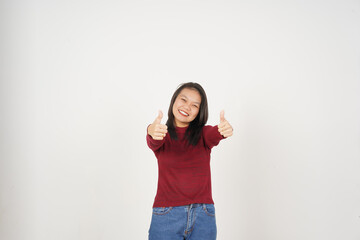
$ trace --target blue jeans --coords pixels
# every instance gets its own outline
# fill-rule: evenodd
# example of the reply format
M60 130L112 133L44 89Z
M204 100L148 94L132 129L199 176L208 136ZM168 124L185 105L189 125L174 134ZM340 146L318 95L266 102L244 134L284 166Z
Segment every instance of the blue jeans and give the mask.
M149 231L149 240L216 240L217 229L215 215L215 209L213 204L201 204L197 203L183 206L169 207L157 207L153 208L151 223Z

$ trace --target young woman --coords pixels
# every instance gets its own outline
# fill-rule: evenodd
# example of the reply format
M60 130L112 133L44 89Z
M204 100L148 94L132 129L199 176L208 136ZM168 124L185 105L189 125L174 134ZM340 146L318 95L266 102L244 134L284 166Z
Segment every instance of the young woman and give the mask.
M212 147L216 146L223 139L233 135L233 129L229 123L224 117L224 112L220 112L220 123L216 126L205 125L208 118L208 108L207 99L204 89L197 83L190 82L181 85L173 94L168 112L168 119L166 125L160 123L163 116L161 110L153 123L147 127L147 144L156 156L158 163L158 186L153 208L151 223L149 231L149 240L215 240L217 232L214 203L212 198L210 164L210 155Z

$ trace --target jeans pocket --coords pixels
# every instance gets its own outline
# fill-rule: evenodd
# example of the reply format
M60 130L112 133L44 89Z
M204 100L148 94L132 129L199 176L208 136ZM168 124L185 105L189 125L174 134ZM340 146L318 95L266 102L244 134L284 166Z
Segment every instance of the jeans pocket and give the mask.
M205 204L204 203L203 208L206 214L210 216L215 217L215 209L214 204Z
M153 210L153 214L158 215L164 215L169 213L173 208L174 207L154 207Z

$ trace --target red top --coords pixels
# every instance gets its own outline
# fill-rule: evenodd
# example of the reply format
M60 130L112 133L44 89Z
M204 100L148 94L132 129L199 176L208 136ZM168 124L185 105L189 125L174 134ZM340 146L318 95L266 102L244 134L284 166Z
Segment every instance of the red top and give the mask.
M202 134L197 145L187 145L187 141L184 137L187 127L182 128L176 127L176 132L179 140L172 140L168 133L163 140L154 140L148 133L146 138L149 148L153 150L158 162L158 188L153 207L161 207L180 206L195 203L213 203L211 187L210 158L211 148L218 145L219 141L224 138L218 131L218 126L203 126Z

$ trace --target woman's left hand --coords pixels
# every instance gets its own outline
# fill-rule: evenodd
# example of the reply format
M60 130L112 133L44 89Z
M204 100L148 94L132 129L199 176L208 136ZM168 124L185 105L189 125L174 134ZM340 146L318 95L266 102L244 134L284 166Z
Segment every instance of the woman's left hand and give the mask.
M229 137L233 135L233 129L229 122L225 119L224 114L224 110L222 110L220 114L220 124L218 126L218 130L222 136L227 137Z

